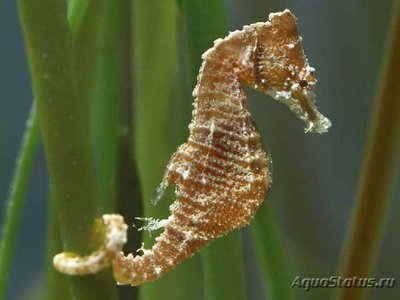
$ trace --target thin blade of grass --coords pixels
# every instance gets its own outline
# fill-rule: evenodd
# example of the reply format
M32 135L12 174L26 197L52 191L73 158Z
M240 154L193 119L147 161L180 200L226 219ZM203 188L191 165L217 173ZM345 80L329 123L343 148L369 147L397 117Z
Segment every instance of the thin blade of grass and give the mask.
M79 85L77 84L73 54L72 39L69 33L64 0L47 0L37 1L19 0L18 5L20 18L29 64L35 98L37 102L37 106L44 143L51 187L51 199L56 203L61 234L65 250L86 253L90 251L90 239L93 222L98 213L95 190L95 181L90 151L88 120L80 101ZM116 292L111 276L107 276L107 272L103 272L94 276L78 277L70 277L70 281L74 299L115 299Z
M262 205L258 212L252 225L251 224L251 229L256 251L258 255L258 260L263 281L266 287L268 296L272 299L286 299L290 300L295 298L294 292L291 286L293 279L289 266L289 260L282 241L278 225L270 202L268 201Z
M398 71L400 67L400 1L394 1L392 22L388 36L386 51L382 67L380 84L373 113L369 139L359 183L359 187L355 202L354 210L350 219L348 235L344 244L339 273L343 277L351 277L356 276L360 278L371 277L376 260L385 222L387 218L390 195L399 155L400 143L400 86L398 82ZM336 299L363 299L367 290L362 288L342 288L337 290Z
M40 129L37 114L33 104L31 111L22 140L20 152L17 158L16 163L15 175L12 181L7 204L7 208L3 228L0 250L0 299L5 299L7 290L7 284L17 235L24 203L26 198L26 194L33 163L36 156L38 145L40 138Z
M168 213L168 207L175 198L168 192L157 206L153 206L150 202L161 179L170 157L182 139L177 133L181 131L175 124L186 127L187 123L179 122L182 117L179 105L181 96L178 78L178 48L177 25L177 10L174 0L157 1L137 0L133 6L133 30L134 38L133 42L135 102L134 107L135 130L136 134L135 147L136 160L142 185L144 214L156 218L166 217ZM180 265L174 270L155 282L140 286L140 300L166 299L182 300L191 299L201 299L201 276L199 271L201 268L198 257L194 257ZM152 240L146 236L145 240L147 248Z
M224 298L241 300L245 298L244 274L243 266L241 231L234 231L227 236L223 237L216 241L208 247L201 253L204 275L204 287L205 299L210 300L215 300ZM213 45L213 40L226 36L224 5L223 1L208 0L206 1L194 1L182 0L181 5L184 17L186 43L187 47L188 69L188 75L189 81L194 89L201 62L201 54Z

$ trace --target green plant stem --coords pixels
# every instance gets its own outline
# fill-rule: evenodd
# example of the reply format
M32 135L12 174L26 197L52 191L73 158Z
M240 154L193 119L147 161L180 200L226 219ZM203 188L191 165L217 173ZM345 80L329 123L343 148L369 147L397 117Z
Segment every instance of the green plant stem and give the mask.
M244 299L245 295L244 276L243 272L242 241L240 231L235 231L215 242L205 249L201 254L204 274L204 279L205 299L210 300L224 299L224 295L228 299ZM195 85L201 62L201 54L213 45L214 40L226 35L224 7L223 1L208 0L206 1L193 1L183 0L181 4L184 17L186 42L188 55L188 77L192 87L196 86Z
M16 161L16 168L14 177L11 185L3 229L0 250L0 299L5 299L7 290L7 285L17 234L19 226L27 189L34 159L36 155L38 144L40 137L40 131L36 111L33 103L32 107L29 119L28 119L21 145L20 153Z
M142 216L140 188L137 171L133 158L132 131L131 83L130 38L130 0L103 0L99 2L103 8L100 26L99 46L97 51L95 84L92 107L92 131L96 152L98 169L99 189L103 212L111 212L116 211L122 215L127 224L134 224L135 216ZM124 248L125 253L134 252L140 247L141 234L136 229L129 225L128 236L128 242ZM133 300L138 298L138 288L127 286L118 286L119 299Z
M379 90L378 90L367 150L365 157L353 213L349 225L349 234L344 245L340 271L340 275L344 277L370 277L373 271L384 225L387 217L390 194L396 167L400 145L400 86L398 82L398 74L400 67L400 1L395 1L392 20L387 42L386 54L383 63ZM354 288L338 289L337 299L362 299L367 289Z
M72 42L68 27L65 10L65 3L61 0L19 0L18 5L21 23L28 57L33 89L36 101L44 143L49 174L51 194L51 201L55 201L57 209L61 235L65 251L72 251L87 254L90 250L90 239L93 220L98 214L95 191L95 180L92 162L90 155L89 130L87 118L80 102L79 86L76 79ZM71 288L74 299L114 299L116 290L111 287L112 278L103 272L94 276L78 277L70 277Z
M103 7L102 2L95 0L69 0L68 5L68 23L72 38L77 78L81 97L80 102L81 108L89 120L94 97L93 93L95 81L96 67L96 63L99 56L100 25L102 16Z
M97 35L100 6L97 1L89 0L70 0L68 4L68 22L73 41L77 70L78 82L80 84L81 100L81 106L87 118L89 118L91 100L91 96L93 88L95 55L93 54L97 44ZM47 228L46 255L46 285L46 300L59 299L70 299L69 282L67 277L57 272L52 265L52 259L55 254L62 252L62 244L57 216L57 212L54 201L49 201L49 206Z
M177 141L181 137L176 133L182 129L174 126L182 119L179 103L181 98L178 76L179 65L178 57L177 9L174 0L157 1L137 0L133 6L133 51L135 99L134 107L135 131L136 135L135 146L135 154L142 187L144 215L159 218L166 217L168 213L168 207L174 199L168 192L157 206L153 206L150 202L162 177L168 162L178 145ZM201 299L201 277L199 273L200 265L198 257L194 257L181 264L174 270L153 283L146 284L140 287L140 300L167 299L183 300L190 299ZM150 238L145 237L146 247L153 242ZM187 123L180 122L182 127L186 127Z
M118 1L110 0L102 0L103 12L100 27L100 36L96 62L97 62L96 82L93 99L92 114L96 154L98 163L99 183L100 198L103 212L110 212L114 211L116 198L117 146L119 133L124 131L124 128L119 128L118 123L121 113L128 108L121 106L126 98L130 97L129 86L130 84L129 79L130 66L128 54L129 48L129 0Z
M48 201L47 225L46 254L46 263L45 294L46 300L71 300L71 294L69 289L69 285L68 278L62 274L56 271L52 264L52 260L54 256L58 253L62 252L62 245L61 236L59 230L59 224L57 214L57 212L54 201Z
M272 299L280 300L281 299L286 300L294 299L294 292L291 286L293 279L292 275L289 270L289 261L283 243L274 213L272 209L271 203L267 200L259 210L251 227L252 235L255 243L255 247L258 257L259 265L263 280L267 289L268 297Z

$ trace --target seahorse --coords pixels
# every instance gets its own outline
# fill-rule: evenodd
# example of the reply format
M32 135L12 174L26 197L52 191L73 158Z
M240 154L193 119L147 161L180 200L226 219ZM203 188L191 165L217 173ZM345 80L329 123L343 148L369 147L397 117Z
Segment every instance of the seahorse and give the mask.
M202 55L203 61L193 93L195 100L192 120L189 126L190 135L187 142L180 146L171 158L157 192L155 202L161 199L168 185L175 185L176 200L170 205L170 216L165 220L150 223L149 228L163 227L164 231L158 237L150 250L142 249L143 255L124 254L120 251L126 240L126 227L121 216L115 215L102 216L105 226L105 242L96 252L84 257L74 254L63 253L54 257L54 265L57 270L72 275L94 273L112 263L115 279L120 284L138 285L158 279L181 262L229 231L249 224L266 196L271 184L271 175L269 171L269 159L261 146L260 137L252 118L243 86L247 85L284 103L306 124L306 131L321 133L326 132L332 123L316 109L313 90L316 82L313 69L309 64L303 50L295 16L288 10L276 13L271 13L267 22L254 23L215 41L213 46Z

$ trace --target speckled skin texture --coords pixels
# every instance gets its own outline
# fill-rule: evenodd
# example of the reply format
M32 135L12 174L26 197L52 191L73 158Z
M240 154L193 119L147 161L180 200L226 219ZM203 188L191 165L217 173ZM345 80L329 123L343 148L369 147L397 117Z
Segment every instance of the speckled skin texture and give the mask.
M108 214L104 216L103 214L101 228L97 228L99 232L97 233L103 232L105 236L103 244L94 252L87 256L82 256L72 253L63 253L56 255L53 259L53 264L56 269L61 272L70 275L83 275L92 273L96 273L102 269L109 266L110 263L114 258L117 252L121 251L124 245L127 241L127 227L122 216L114 214Z
M137 255L118 253L112 261L115 278L119 284L139 285L145 282L156 280L182 261L195 253L218 237L232 230L249 224L266 196L271 183L271 179L268 167L268 157L261 147L260 136L255 128L242 85L247 85L260 91L271 94L274 98L283 102L302 119L306 122L308 131L323 132L330 126L330 122L317 111L314 103L312 90L316 82L311 68L303 52L295 18L289 10L280 13L271 14L269 22L253 24L231 33L226 38L215 41L214 46L203 54L203 63L199 73L197 85L192 94L195 98L192 122L189 126L190 134L188 141L180 146L169 162L158 191L157 202L162 196L163 192L169 184L175 186L176 199L170 207L170 217L163 222L164 229L151 249L143 251L143 255Z

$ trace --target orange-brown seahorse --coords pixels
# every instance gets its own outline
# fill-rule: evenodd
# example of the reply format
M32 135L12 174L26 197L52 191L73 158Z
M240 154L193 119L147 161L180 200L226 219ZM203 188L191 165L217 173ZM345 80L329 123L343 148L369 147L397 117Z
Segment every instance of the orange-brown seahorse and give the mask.
M54 264L57 270L73 276L96 272L112 263L115 278L119 284L139 285L145 282L156 280L189 256L195 253L218 237L236 228L249 224L266 195L271 182L267 156L261 147L260 136L254 125L243 89L244 84L266 93L283 102L306 123L306 131L321 133L327 131L331 124L329 120L319 113L315 106L313 89L315 85L314 70L309 64L303 51L295 17L289 10L269 15L269 21L252 24L215 41L214 46L205 52L196 87L192 93L195 98L192 122L189 126L190 134L187 142L179 147L167 166L164 177L157 191L157 202L169 184L175 185L176 200L170 207L169 219L151 223L149 227L164 229L151 249L143 251L142 255L123 254L120 250L126 241L126 226L120 215L104 215L105 233L105 242L96 252L84 257L73 254L63 253L54 257Z

